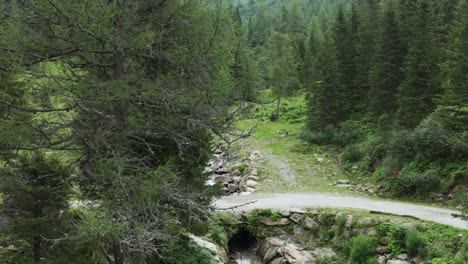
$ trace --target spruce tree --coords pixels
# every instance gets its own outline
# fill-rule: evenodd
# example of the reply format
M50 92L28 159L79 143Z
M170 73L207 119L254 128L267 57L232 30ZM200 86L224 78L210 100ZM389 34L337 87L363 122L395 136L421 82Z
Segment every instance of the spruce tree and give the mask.
M307 121L307 128L311 131L323 129L330 126L334 126L338 125L344 115L341 111L341 103L339 97L339 90L338 65L334 48L329 41L320 45L316 63L314 69L316 77L312 86L311 92L308 96L307 101L308 116Z
M393 6L389 6L384 15L382 23L383 23L382 29L378 38L377 50L375 56L375 62L371 70L370 79L369 102L369 112L375 121L383 114L391 116L396 112L396 97L397 89L403 79L402 66L405 51L401 41L400 32Z
M268 66L268 74L272 89L277 98L277 102L276 110L272 117L273 120L279 120L279 111L282 97L286 95L291 95L299 88L299 76L297 70L297 63L295 58L291 41L289 34L286 34L278 32L273 32L269 40L269 45L270 55L272 59Z
M356 71L353 83L355 88L353 94L353 103L355 106L357 112L364 113L367 109L367 98L369 90L369 76L370 70L374 61L374 57L376 45L376 37L378 36L379 10L378 0L367 0L363 1L358 1L357 8L359 8L359 16L356 49Z
M409 42L408 53L405 58L403 70L405 79L398 88L397 103L398 104L397 117L398 124L406 128L415 128L423 118L434 110L435 106L434 100L440 91L440 85L438 82L438 51L436 45L433 41L435 38L435 12L433 4L429 1L423 0L418 0L415 4L414 16L411 19L413 27L411 31L412 36Z
M0 192L5 196L1 212L6 221L6 225L2 227L2 234L7 235L11 240L11 244L22 250L23 245L29 245L30 249L25 251L27 256L36 263L46 262L53 263L52 259L57 256L51 255L52 241L59 240L65 236L65 211L68 207L68 200L71 194L70 169L64 168L59 160L45 156L38 152L31 155L25 155L10 159L0 170Z
M338 88L340 92L338 94L340 102L340 112L344 115L341 119L346 119L349 114L353 111L353 104L354 106L353 98L356 92L353 85L353 81L355 74L354 47L350 24L348 22L345 16L343 6L339 5L338 11L335 23L333 29L333 42L336 54L336 57L338 65L338 70L337 75L339 79L338 82L339 83Z
M448 50L448 59L444 70L446 78L445 86L445 90L438 107L437 112L450 127L458 131L465 132L468 130L468 0L460 0L456 13L455 22L449 38L450 42Z

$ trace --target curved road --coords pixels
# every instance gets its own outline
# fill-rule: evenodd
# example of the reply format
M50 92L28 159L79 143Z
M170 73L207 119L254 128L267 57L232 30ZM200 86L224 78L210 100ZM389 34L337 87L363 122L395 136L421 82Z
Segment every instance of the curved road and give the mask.
M280 194L255 194L247 196L229 196L223 197L215 202L215 207L220 210L230 208L247 203L255 201L257 202L234 208L232 209L236 211L249 211L255 209L277 209L275 210L294 208L347 208L369 210L405 216L412 216L421 219L448 225L459 228L468 229L468 222L461 219L453 217L452 214L459 214L460 212L451 210L391 201L377 200L373 200L366 198L353 197L322 193L282 193Z

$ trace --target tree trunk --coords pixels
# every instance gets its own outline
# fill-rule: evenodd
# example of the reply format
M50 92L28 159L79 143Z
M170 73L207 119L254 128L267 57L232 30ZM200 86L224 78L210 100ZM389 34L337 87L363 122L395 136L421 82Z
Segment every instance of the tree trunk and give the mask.
M118 240L113 240L113 248L114 260L114 264L130 264L130 262L128 254L128 250L127 246L120 241Z
M280 90L279 92L278 90L277 104L276 108L275 119L274 121L278 121L279 119L279 111L281 100Z
M38 235L37 235L33 237L32 245L33 249L33 257L34 263L39 263L41 258L41 237Z

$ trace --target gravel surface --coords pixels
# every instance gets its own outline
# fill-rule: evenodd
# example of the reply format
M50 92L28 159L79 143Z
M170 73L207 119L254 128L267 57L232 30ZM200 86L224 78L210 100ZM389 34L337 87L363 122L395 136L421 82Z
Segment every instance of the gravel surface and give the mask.
M452 216L452 214L459 214L460 212L451 210L392 201L378 200L372 200L367 198L363 198L322 193L284 193L282 194L256 194L248 196L230 196L221 198L215 202L215 207L219 209L224 209L254 201L255 203L235 208L232 210L243 211L249 211L255 209L274 209L305 208L347 208L378 211L392 214L406 216L412 216L421 219L448 225L459 228L468 229L468 222Z

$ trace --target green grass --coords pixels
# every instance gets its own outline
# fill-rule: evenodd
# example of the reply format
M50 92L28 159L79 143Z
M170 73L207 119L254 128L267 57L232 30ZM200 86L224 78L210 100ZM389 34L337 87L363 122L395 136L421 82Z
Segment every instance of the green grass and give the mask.
M287 98L283 98L284 103L288 108L301 113L302 116L295 115L294 121L288 121L286 117L281 119L277 122L269 121L268 115L274 108L273 104L255 106L253 110L255 118L245 119L237 123L238 128L242 130L248 130L256 126L253 136L239 143L236 147L238 152L245 156L255 150L260 151L263 157L257 162L256 166L259 172L259 185L256 191L265 193L292 192L314 192L351 193L349 190L337 187L332 185L338 180L347 178L332 158L323 147L307 144L299 138L304 122L296 122L305 118L305 111L296 109L301 109L305 107L304 95ZM281 170L278 166L278 163L288 164L289 170L296 175L295 180L291 181L284 180L281 176ZM267 100L272 97L265 92ZM279 114L285 116L285 112ZM284 135L286 131L288 135Z

